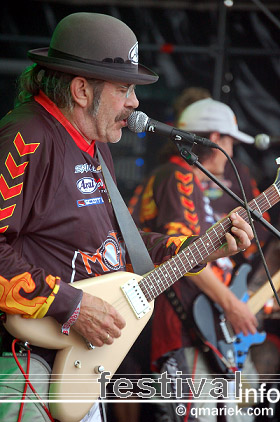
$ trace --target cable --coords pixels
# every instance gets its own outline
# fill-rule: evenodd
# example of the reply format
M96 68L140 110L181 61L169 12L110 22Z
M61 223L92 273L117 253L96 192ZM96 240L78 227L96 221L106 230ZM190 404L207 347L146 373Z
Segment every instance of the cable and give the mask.
M103 416L103 422L107 422L107 418L105 405L103 401L101 401L101 405Z
M15 349L15 344L21 340L15 339L14 339L12 343L12 351L14 358L16 362L26 381L26 382L22 398L23 401L25 399L27 386L28 384L29 386L36 397L40 402L41 405L47 414L51 422L55 422L51 415L49 410L45 404L43 403L41 398L37 392L36 391L29 379L30 356L30 350L28 350L27 363L27 372L25 372L20 363L16 354ZM20 419L21 419L23 406L22 405L20 410L18 422L20 422ZM24 401L22 404L24 405Z
M192 373L192 378L191 376L193 383L195 379L195 378L197 363L198 358L199 350L198 348L195 348L195 351L193 364ZM188 422L189 418L190 411L192 402L190 400L187 405L186 414L184 420L184 422ZM191 391L190 394L190 399L191 399L193 395Z
M18 418L18 422L20 422L22 417L24 405L25 404L24 402L26 395L28 384L26 380L25 379L25 383L24 390L22 396L22 400L21 404ZM29 379L30 361L30 351L28 348L27 355L27 367L26 374ZM14 350L13 353L14 355Z

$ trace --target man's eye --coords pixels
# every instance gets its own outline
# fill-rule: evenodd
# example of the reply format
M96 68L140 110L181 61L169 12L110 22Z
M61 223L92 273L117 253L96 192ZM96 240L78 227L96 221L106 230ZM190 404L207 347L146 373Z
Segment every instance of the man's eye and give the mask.
M123 86L119 86L119 90L123 92L127 92L128 88L129 87Z

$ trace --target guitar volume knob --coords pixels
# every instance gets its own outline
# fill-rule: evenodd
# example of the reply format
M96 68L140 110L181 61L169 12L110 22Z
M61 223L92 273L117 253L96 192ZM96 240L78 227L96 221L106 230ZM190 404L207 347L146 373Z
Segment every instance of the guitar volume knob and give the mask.
M96 366L94 369L94 372L98 374L102 373L106 370L105 369L103 365L98 365L100 366Z
M76 360L74 363L74 366L79 369L81 369L82 365L80 360Z

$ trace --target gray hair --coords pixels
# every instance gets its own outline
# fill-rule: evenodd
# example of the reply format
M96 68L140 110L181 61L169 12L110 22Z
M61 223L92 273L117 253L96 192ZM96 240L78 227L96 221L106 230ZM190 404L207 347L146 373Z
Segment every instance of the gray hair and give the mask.
M15 103L15 107L23 103L30 101L32 97L38 95L40 90L44 92L50 100L60 108L66 108L70 110L74 108L74 102L71 94L70 85L75 75L65 73L44 68L36 64L33 64L24 70L18 80L18 94ZM104 83L104 81L92 79L88 78L88 82L93 87L94 93L94 102L90 111L94 116L97 112Z

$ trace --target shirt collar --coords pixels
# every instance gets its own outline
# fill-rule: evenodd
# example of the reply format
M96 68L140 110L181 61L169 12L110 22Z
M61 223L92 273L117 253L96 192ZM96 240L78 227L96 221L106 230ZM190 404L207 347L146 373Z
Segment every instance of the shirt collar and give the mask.
M73 139L77 146L82 150L88 153L93 157L94 151L95 141L92 141L90 145L86 141L78 131L74 127L70 122L63 114L55 104L41 91L38 95L34 97L35 101L39 103L43 107L58 121L60 122L62 126L63 126Z

